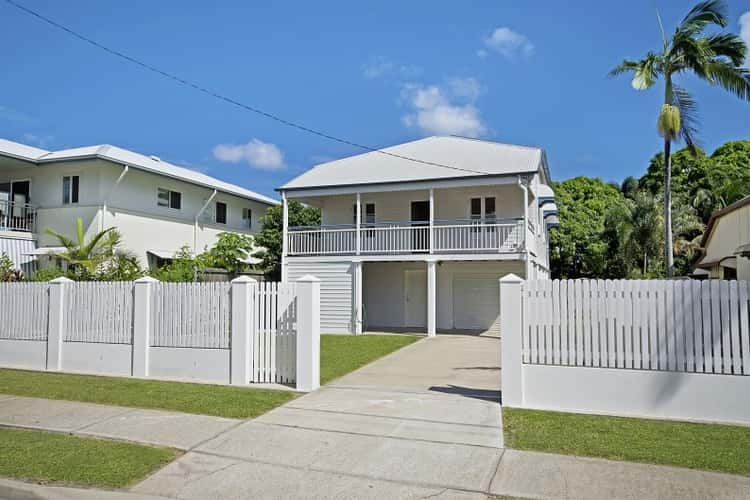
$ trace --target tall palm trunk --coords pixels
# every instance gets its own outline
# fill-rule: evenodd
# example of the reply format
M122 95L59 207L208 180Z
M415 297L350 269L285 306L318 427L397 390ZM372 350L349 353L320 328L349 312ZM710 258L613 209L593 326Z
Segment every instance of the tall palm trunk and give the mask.
M665 162L664 171L664 224L665 246L665 255L666 273L668 278L672 278L674 273L673 252L672 225L671 202L671 140L667 136L664 143L664 158Z

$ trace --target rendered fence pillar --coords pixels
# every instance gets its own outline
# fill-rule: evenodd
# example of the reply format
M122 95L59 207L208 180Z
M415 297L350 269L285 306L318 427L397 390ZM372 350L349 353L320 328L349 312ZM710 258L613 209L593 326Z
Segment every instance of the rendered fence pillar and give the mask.
M153 284L159 281L155 279L147 276L134 281L134 311L132 349L132 375L136 377L147 377L149 374L149 352L152 332L151 309L151 296L153 292Z
M318 389L320 385L320 279L310 275L305 275L297 281L298 291L298 312L296 358L296 389L302 391L312 391Z
M49 282L49 322L47 344L47 361L46 370L59 371L62 367L62 353L65 331L65 321L66 309L65 305L66 295L66 290L73 281L64 277L59 277Z
M257 281L247 276L241 276L231 281L231 341L230 345L231 355L230 384L235 385L248 385L251 377L251 361L253 356L254 326L254 298L257 285Z
M506 406L514 406L519 407L523 406L522 350L522 331L523 327L522 306L522 292L524 281L514 274L508 274L499 280L500 294L500 323L502 360L501 365L501 378L502 404Z
M437 287L436 278L437 261L427 261L427 334L432 337L436 335L436 288Z

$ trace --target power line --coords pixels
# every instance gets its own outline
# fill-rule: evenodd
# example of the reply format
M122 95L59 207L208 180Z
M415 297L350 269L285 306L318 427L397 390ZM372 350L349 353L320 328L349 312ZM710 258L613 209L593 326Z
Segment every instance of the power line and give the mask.
M161 69L107 46L80 33L12 0L4 0L10 5L56 28L61 30L78 39L117 57L139 66L147 70L220 100L288 126L329 140L354 147L404 160L427 165L486 175L489 173L481 171L437 163L406 156L361 144L314 129L288 120L274 114L243 103Z

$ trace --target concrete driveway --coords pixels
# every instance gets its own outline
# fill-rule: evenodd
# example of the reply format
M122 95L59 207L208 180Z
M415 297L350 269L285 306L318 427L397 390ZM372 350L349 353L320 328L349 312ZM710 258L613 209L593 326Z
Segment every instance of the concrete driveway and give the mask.
M485 498L501 458L502 438L499 399L499 339L473 336L446 335L421 340L306 396L299 398L252 421L246 422L199 446L134 488L135 492L188 499L211 498L420 498L428 496L439 498Z

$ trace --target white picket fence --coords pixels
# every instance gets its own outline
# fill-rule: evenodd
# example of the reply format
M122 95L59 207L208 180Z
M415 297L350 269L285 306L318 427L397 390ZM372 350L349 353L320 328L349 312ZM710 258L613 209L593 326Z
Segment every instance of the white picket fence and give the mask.
M0 283L0 339L21 340L46 340L47 336L48 316L48 283Z
M258 283L250 279L238 279L231 283L162 283L148 277L132 282L94 282L78 283L63 279L45 283L18 283L0 284L0 366L4 366L183 379L193 379L243 384L251 382L295 384L302 390L315 389L319 381L319 281L306 276L300 283ZM299 380L298 365L306 368L302 387ZM301 339L305 348L297 346Z
M151 295L152 313L152 334L150 338L150 346L155 347L204 348L226 349L230 347L231 321L231 284L222 282L211 283L154 283Z
M749 283L744 281L642 280L541 280L527 282L524 293L524 316L527 320L523 338L523 359L525 363L745 375L750 375Z
M513 274L500 278L500 327L502 338L502 404L509 406L549 410L613 414L629 416L700 420L750 424L750 283L738 281L640 280L524 280Z

